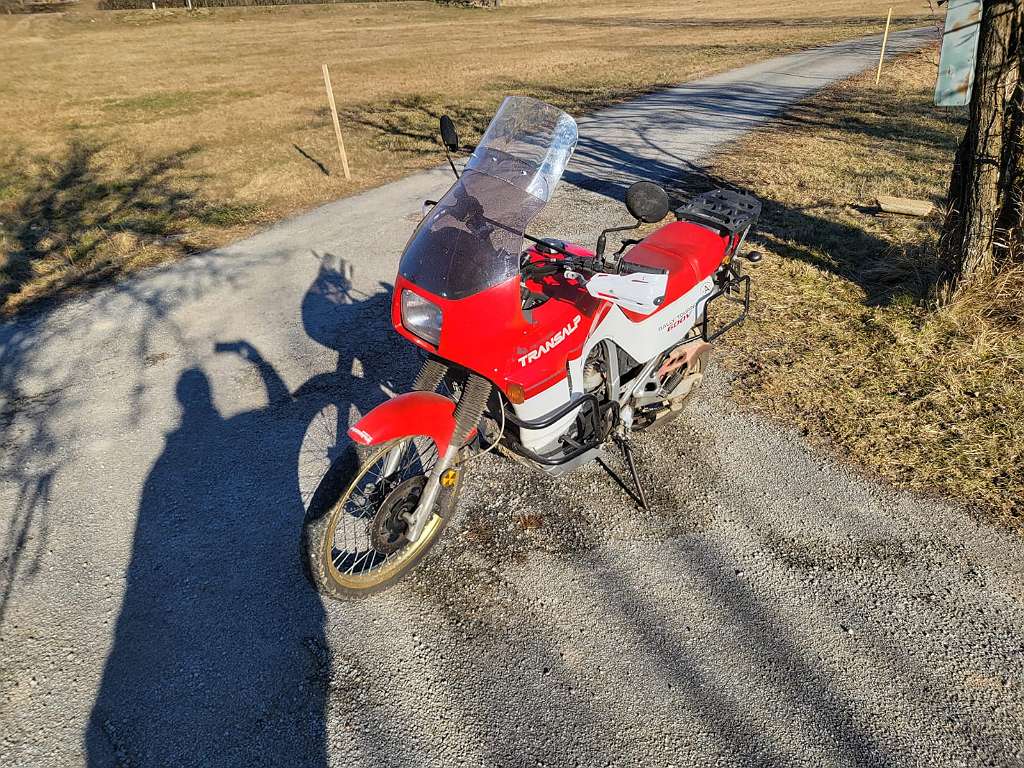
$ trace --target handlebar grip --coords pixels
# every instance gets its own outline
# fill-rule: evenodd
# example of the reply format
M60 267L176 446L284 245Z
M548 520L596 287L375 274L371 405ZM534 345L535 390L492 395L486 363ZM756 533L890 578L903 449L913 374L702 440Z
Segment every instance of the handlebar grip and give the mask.
M646 266L629 262L620 262L619 271L622 274L643 273L656 275L667 274L668 270L660 268Z

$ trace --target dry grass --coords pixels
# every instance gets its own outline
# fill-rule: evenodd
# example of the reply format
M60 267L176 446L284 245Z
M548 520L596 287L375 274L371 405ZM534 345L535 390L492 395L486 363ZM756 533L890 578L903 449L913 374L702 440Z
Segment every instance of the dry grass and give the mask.
M936 50L901 59L889 72L882 88L875 89L873 74L847 82L793 112L779 129L758 134L720 163L720 174L761 196L767 205L760 232L767 258L756 268L754 317L728 342L736 353L728 358L741 379L735 391L741 400L789 423L864 467L914 489L953 495L1001 522L1021 529L1024 501L1024 270L1005 275L995 284L937 310L928 297L937 269L938 216L925 220L876 215L857 210L879 193L944 201L955 145L963 128L963 113L936 109L931 103L937 54Z
M812 44L875 32L891 0L820 0L811 14L804 5L777 0L678 2L653 1L523 2L496 11L450 8L417 2L327 6L110 13L82 10L60 16L0 17L0 136L0 252L4 260L0 304L6 313L142 266L221 243L295 211L387 181L440 161L434 138L437 116L445 110L457 116L471 142L504 94L513 92L537 95L577 113L651 89ZM351 183L341 178L319 71L325 61L331 68L354 174ZM926 0L894 0L899 26L917 25L930 18Z

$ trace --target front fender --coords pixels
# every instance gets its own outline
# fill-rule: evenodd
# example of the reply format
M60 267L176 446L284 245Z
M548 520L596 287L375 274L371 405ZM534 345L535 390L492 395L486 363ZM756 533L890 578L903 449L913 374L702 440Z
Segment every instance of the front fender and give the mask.
M399 395L374 408L347 431L353 441L364 446L377 445L395 439L424 435L431 438L436 445L439 458L445 456L450 444L456 425L454 416L455 404L451 399L435 393L418 391Z

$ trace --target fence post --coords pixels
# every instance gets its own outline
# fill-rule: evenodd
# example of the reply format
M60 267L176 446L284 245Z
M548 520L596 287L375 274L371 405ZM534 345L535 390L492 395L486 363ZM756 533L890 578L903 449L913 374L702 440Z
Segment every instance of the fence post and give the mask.
M329 72L328 66L325 62L322 66L323 75L337 140L344 173L346 180L351 179L347 156L343 140L331 82Z
M890 27L893 8L890 6L888 13L882 44L879 63L876 78L876 85L880 84L880 80Z

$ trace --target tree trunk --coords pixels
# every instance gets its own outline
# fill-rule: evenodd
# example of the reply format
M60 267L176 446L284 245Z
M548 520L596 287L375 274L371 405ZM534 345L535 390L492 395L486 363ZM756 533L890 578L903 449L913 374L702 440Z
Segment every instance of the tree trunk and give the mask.
M981 23L978 57L968 128L957 152L949 194L950 208L944 234L945 247L949 258L952 287L958 292L983 283L1021 257L1024 204L1024 157L1024 51L1024 2L1020 0L986 0Z

